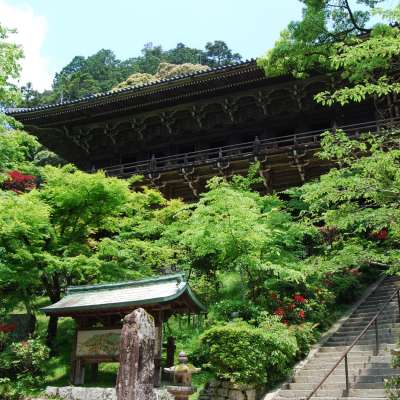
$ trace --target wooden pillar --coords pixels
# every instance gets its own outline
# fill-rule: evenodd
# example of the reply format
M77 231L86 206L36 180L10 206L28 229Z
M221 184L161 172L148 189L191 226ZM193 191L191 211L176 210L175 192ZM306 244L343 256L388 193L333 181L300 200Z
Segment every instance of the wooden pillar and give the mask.
M98 376L99 365L98 363L95 363L91 364L91 376L92 382L97 382Z
M161 365L162 353L163 331L163 315L161 310L155 315L155 339L154 360L154 364L155 368L154 375L154 387L161 387L161 378L162 370Z
M73 385L78 386L83 385L85 380L85 366L83 360L80 358L76 358L74 368L74 372Z
M176 350L175 337L171 336L169 336L167 340L167 344L166 348L167 352L166 365L168 367L172 367L174 364L175 352Z
M84 364L81 358L77 357L76 353L77 351L78 330L79 324L75 319L76 328L75 329L75 334L73 342L71 357L71 361L70 380L72 384L76 386L83 385L84 383L85 371Z
M75 379L76 373L76 359L77 339L77 327L75 327L75 330L73 342L71 351L70 372L70 381L74 386L75 384L76 377ZM77 324L76 320L75 323L76 324Z

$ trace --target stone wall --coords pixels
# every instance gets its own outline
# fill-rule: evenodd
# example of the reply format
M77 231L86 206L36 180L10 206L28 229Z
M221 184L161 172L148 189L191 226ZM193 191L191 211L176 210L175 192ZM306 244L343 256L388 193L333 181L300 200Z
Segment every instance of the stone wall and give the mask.
M263 390L254 387L249 385L240 385L225 381L212 380L207 383L204 388L199 395L199 400L259 400L263 394Z
M68 386L66 387L47 387L45 393L46 396L56 396L64 400L117 400L115 389L113 388L88 388L82 387ZM172 400L172 397L163 389L155 389L157 400Z

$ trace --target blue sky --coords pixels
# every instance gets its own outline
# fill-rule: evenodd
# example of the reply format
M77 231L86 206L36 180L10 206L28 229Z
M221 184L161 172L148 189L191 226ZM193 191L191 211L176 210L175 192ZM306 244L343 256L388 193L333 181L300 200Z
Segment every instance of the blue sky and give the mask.
M0 22L9 26L17 25L18 31L27 30L27 26L32 25L31 32L24 35L24 47L35 47L37 61L25 62L22 80L32 80L35 86L41 89L50 84L52 75L66 64L76 55L88 56L102 48L110 48L122 59L138 55L146 42L161 44L165 49L174 47L179 41L193 47L203 48L207 41L224 40L235 51L240 53L246 58L257 57L272 47L280 32L290 20L299 19L301 15L301 3L296 0L151 0L143 1L129 0L0 0ZM14 11L20 18L12 15ZM20 13L25 13L23 19Z
M53 76L76 55L88 56L103 48L112 49L119 58L123 59L139 55L144 44L150 42L156 45L160 44L166 49L174 47L180 41L191 47L203 48L207 41L224 40L236 52L240 52L246 59L259 56L272 47L280 32L292 20L298 20L301 16L302 3L298 0L53 0L0 0L0 23L18 29L19 33L11 39L23 46L26 56L22 64L21 84L31 81L36 89L42 90L51 86ZM385 0L386 5L393 7L399 0Z

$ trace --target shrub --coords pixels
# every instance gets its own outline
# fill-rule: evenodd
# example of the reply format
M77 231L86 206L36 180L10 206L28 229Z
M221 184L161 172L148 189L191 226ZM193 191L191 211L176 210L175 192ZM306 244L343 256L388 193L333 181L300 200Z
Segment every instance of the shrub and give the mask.
M398 400L400 397L400 376L393 376L386 379L385 380L385 390L389 400ZM393 356L392 359L392 367L395 368L399 368L400 366L400 356Z
M209 362L208 366L219 378L238 383L261 385L267 383L271 384L285 377L295 358L298 349L295 338L290 333L287 327L273 318L263 322L257 328L243 321L236 321L211 328L201 336L201 343Z
M31 339L26 341L9 344L0 355L0 389L1 399L15 399L19 398L25 393L41 385L45 374L44 362L49 358L49 349L38 339Z
M329 285L331 290L335 293L337 302L339 303L346 304L350 303L356 300L362 288L360 281L360 274L358 269L353 269L349 270L345 270L338 273L333 274L327 278L327 282Z
M296 357L299 361L301 359L309 353L312 344L315 343L317 337L317 333L314 325L310 323L306 323L299 325L293 325L290 329L293 335L295 336L298 348L297 355L296 353Z
M219 320L228 321L234 318L240 318L246 321L256 319L260 312L260 308L253 303L247 300L227 299L220 301L213 306L212 310L215 317Z

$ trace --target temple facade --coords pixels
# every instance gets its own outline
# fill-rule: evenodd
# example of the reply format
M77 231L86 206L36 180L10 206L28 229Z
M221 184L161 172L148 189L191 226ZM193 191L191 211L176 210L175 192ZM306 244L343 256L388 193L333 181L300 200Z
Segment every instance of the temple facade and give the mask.
M68 161L87 171L102 169L112 176L128 177L135 174L143 175L145 184L158 188L168 197L181 197L188 200L197 198L210 177L217 175L226 177L246 173L251 163L258 161L263 184L259 189L268 192L302 184L328 170L331 165L316 158L315 153L319 146L321 133L325 130L343 128L350 136L369 131L377 132L390 120L398 115L395 101L385 99L385 114L379 114L373 100L351 105L326 107L316 104L314 94L334 87L335 83L332 77L319 74L304 80L296 80L291 77L268 78L253 60L147 84L89 96L78 100L34 108L10 110L8 113L24 124L26 130L38 137L41 143Z

